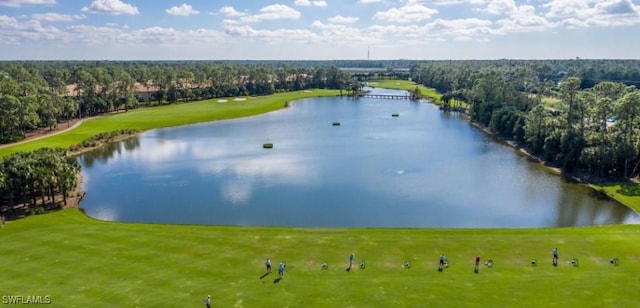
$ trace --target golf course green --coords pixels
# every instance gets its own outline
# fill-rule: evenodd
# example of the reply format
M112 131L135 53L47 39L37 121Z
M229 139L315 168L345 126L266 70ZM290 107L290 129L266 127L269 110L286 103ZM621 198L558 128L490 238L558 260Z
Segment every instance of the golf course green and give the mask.
M52 307L204 307L203 299L210 293L214 307L538 307L546 306L587 307L636 307L639 298L636 292L640 270L640 225L537 229L334 229L138 224L97 221L86 216L77 208L7 222L0 230L0 299L4 305L17 297L50 296ZM281 108L287 102L308 96L335 95L333 91L316 90L312 92L296 92L234 102L219 103L215 100L137 110L91 119L75 129L55 136L0 150L0 157L18 151L25 151L44 146L70 146L100 132L125 128L146 129L253 115ZM640 203L634 191L620 186L611 186L611 194L624 193L627 205ZM346 270L350 253L355 253L356 264L364 259L367 268ZM477 275L473 270L474 258L479 255L483 263L490 257L495 264L491 269L482 264ZM442 253L446 255L450 267L438 272L438 256ZM287 264L284 278L278 279L277 266L283 260ZM271 258L275 271L265 276L265 258ZM559 248L559 265L551 266L552 250ZM612 257L620 260L618 265L610 264ZM407 270L403 266L406 260L412 264ZM325 271L320 268L324 261L329 266ZM570 262L574 257L579 261L577 265Z

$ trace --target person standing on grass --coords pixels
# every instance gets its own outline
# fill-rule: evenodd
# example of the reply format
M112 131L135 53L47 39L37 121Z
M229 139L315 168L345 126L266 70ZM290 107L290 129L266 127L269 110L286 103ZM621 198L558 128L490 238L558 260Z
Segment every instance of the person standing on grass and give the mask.
M474 272L477 273L479 272L480 256L476 256L475 259Z
M446 259L444 254L441 254L439 258L439 266L438 270L441 271L443 270L444 264Z
M280 278L282 278L284 275L284 271L286 267L286 265L284 262L284 261L279 264L278 273Z
M558 261L558 248L554 248L552 251L553 256L552 263L554 266L557 265Z
M268 274L272 272L271 263L270 259L268 257L265 262L266 270L266 271Z
M350 270L354 262L355 257L354 253L351 253L349 257L349 267L348 267Z
M204 300L206 307L209 308L211 307L211 295L207 295L207 296Z

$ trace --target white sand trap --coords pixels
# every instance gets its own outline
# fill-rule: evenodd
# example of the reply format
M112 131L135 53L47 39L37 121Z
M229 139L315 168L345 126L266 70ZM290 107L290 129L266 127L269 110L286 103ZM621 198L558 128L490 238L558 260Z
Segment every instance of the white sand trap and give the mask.
M252 99L257 99L257 97L255 96L252 96L248 98Z
M310 90L305 90L302 92L309 93L314 92Z
M234 101L244 101L247 99L245 98L234 98Z
M216 101L219 103L224 103L228 101L225 99L220 99Z

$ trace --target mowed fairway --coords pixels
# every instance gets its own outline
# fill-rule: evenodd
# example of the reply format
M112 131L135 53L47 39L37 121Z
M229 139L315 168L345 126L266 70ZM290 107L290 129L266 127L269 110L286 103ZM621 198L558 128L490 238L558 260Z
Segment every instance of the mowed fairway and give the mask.
M637 289L640 284L640 225L556 229L314 229L134 224L101 222L90 219L77 210L72 209L10 222L0 230L0 249L1 263L0 295L50 295L54 307L201 307L204 296L211 293L215 307L549 307L637 307L639 299ZM473 274L473 258L477 255L495 260L493 269L482 265L479 274ZM367 268L345 271L350 252L355 252L357 262L365 260ZM442 272L436 271L439 253L445 253L451 265ZM284 260L287 264L285 277L276 284L277 264ZM274 264L274 272L260 280L265 271L263 263L268 256ZM551 249L559 247L560 259L558 267L551 266ZM611 257L619 257L620 267L608 263ZM574 267L568 261L575 256L580 266ZM405 259L411 262L411 269L402 269ZM320 265L325 260L329 270L322 271ZM534 267L529 262L535 257L539 264Z
M225 119L230 119L255 115L283 108L285 103L308 97L329 96L337 95L340 91L334 90L317 90L281 93L272 95L248 98L241 101L236 101L232 98L227 98L225 102L220 102L216 99L133 110L89 119L75 129L53 136L13 146L0 148L0 157L21 151L31 151L43 147L68 147L79 143L88 138L100 133L122 129L131 129L146 130L156 128L183 125Z

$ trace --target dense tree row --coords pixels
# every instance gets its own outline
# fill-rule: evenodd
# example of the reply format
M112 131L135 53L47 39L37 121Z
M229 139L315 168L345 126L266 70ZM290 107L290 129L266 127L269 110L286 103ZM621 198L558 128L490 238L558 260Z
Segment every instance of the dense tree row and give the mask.
M254 95L265 95L279 92L317 88L349 89L352 83L350 75L334 66L305 68L262 64L241 64L230 62L0 62L0 142L10 142L21 138L27 131L43 127L54 127L61 121L136 107L140 104L162 104L222 97Z
M516 82L516 91L547 94L561 80L568 77L577 77L581 80L580 89L589 88L602 81L615 81L640 87L640 60L531 60L457 61L368 60L303 61L248 61L32 61L0 62L0 143L11 142L22 138L27 131L39 128L55 127L61 121L136 107L142 104L151 105L223 97L271 94L277 92L315 88L354 89L353 77L361 80L383 77L406 77L406 69L411 67L410 74L414 80L431 86L450 97L461 99L469 99L467 91L472 88L474 79L479 72L488 68L498 70L508 83ZM351 76L340 68L376 68L376 73L361 73Z
M26 153L22 152L0 159L0 208L2 213L17 214L21 212L27 213L43 211L47 209L54 209L60 206L56 196L62 196L62 204L67 204L67 198L70 193L75 190L78 184L78 177L80 170L80 166L76 159L67 155L66 150L58 149L43 148L32 152Z
M455 99L470 103L470 115L472 119L502 135L524 144L533 154L541 156L545 161L557 164L568 172L584 171L597 176L637 176L639 172L640 124L640 92L635 86L620 82L602 81L592 84L576 76L561 73L561 78L546 79L558 74L547 74L530 66L504 65L473 66L468 63L449 64L440 62L417 65L412 68L412 78L420 82L444 92L443 101ZM580 63L584 60L573 60Z

